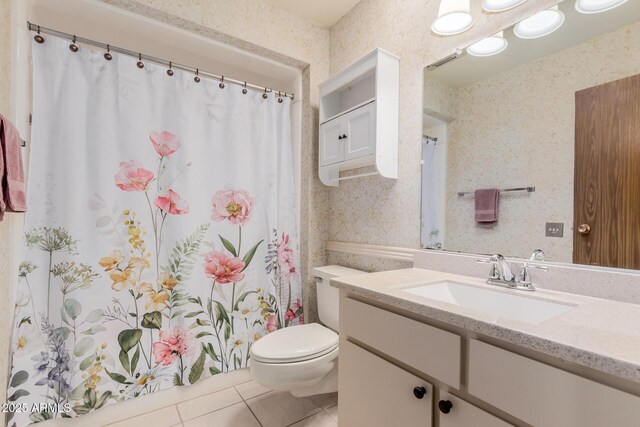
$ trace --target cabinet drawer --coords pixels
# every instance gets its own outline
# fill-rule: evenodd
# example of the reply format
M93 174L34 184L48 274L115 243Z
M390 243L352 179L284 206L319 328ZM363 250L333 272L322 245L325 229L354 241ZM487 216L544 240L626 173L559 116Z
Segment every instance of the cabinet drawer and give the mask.
M512 425L500 419L461 399L446 392L440 392L440 401L451 402L450 413L445 413L439 412L439 427L460 427L464 426L483 427L513 427ZM438 403L435 407L438 408Z
M453 387L458 388L460 384L461 352L461 337L434 327L373 306L342 296L340 304L340 333L354 338L420 371Z
M534 426L592 427L613 426L619 427L630 426L638 427L640 418L640 398L562 370L507 351L491 345L472 339L470 343L469 378L469 393Z
M339 406L338 404L340 426L388 427L393 426L422 426L427 427L432 425L433 397L433 389L432 385L375 355L341 338L339 362ZM415 387L423 387L425 392L422 398L417 398L414 394Z

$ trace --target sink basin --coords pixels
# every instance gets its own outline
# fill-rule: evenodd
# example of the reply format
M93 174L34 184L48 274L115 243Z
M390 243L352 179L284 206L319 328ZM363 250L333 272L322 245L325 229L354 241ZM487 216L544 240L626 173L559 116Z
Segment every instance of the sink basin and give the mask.
M443 281L402 289L403 292L444 302L509 319L533 324L537 324L561 315L571 310L574 306L504 292L487 289L476 286L464 284L452 281ZM519 291L513 289L514 293Z

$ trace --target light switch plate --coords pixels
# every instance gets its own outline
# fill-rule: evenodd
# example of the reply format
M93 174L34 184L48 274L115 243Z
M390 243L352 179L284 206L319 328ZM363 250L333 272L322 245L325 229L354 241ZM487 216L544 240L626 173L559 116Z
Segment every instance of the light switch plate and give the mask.
M557 223L547 222L545 228L545 236L548 237L563 237L563 233L564 223Z

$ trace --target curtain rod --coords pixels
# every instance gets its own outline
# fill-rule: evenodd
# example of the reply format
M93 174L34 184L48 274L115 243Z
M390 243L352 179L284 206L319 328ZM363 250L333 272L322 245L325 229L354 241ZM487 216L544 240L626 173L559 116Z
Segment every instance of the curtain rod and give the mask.
M294 100L294 94L265 87L234 79L224 76L200 70L197 68L184 65L120 47L81 37L71 34L40 26L27 21L28 30L38 32L34 39L39 43L44 43L44 37L40 36L40 33L48 34L72 41L71 50L76 51L75 43L80 43L106 50L105 56L112 51L136 58L144 65L141 61L145 60L168 67L167 74L173 75L172 69L179 69L194 73L194 80L199 83L201 76L209 77L220 81L221 88L223 88L225 83L229 83L241 86L245 89L249 89L264 92L263 97L266 99L268 93L278 93L279 97L284 96Z

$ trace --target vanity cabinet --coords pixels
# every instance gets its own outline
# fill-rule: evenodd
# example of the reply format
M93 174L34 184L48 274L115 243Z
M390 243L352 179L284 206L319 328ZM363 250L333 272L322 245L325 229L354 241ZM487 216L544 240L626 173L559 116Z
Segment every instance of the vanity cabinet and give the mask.
M384 427L397 426L432 426L433 386L424 380L349 342L340 343L340 400L349 403L339 407L339 415L340 425L351 426Z
M342 426L414 426L464 427L551 426L574 427L640 427L640 397L602 383L603 377L587 378L486 342L476 334L457 329L455 333L422 321L413 314L411 318L398 313L391 307L354 298L341 290L340 314L339 420ZM424 394L418 389L418 399L414 394L416 387L424 387Z
M611 426L640 426L640 398L630 394L483 342L471 338L469 348L469 393L498 408L503 410L532 425L543 426L547 425L592 427Z
M349 298L342 298L340 305L340 328L341 334L362 342L420 371L457 388L460 382L461 346L461 337L415 320L407 318L365 303Z
M381 49L375 49L320 84L319 167L319 177L322 183L329 186L338 186L341 180L371 175L380 175L387 178L397 178L398 172L399 75L399 58ZM365 167L375 167L375 172L366 171L356 175L340 176L340 172Z

